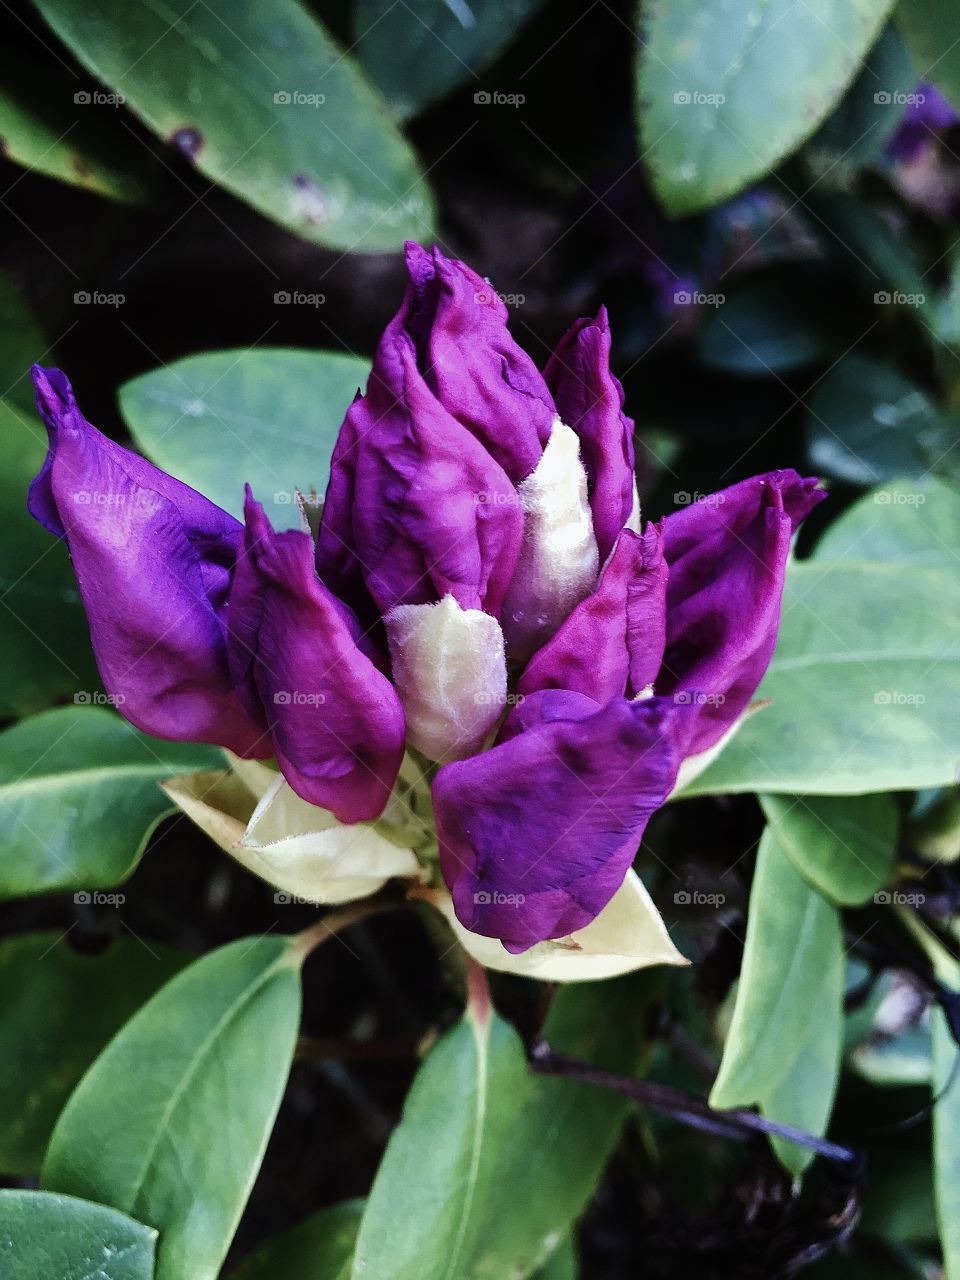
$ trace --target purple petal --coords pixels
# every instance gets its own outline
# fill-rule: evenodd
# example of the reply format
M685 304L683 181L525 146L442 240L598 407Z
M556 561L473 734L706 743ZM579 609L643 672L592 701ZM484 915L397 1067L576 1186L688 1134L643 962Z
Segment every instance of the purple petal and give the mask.
M542 940L565 936L589 923L619 889L638 849L648 817L662 803L674 784L679 760L671 729L678 708L661 698L632 703L619 698L599 709L582 695L547 690L514 713L527 717L531 727L481 755L442 767L433 784L433 795L443 870L460 922L476 933L500 938L509 950L523 950Z
M601 308L596 320L579 319L563 337L543 372L562 420L576 431L581 440L581 453L588 477L590 500L601 563L605 561L619 533L631 515L635 487L633 421L623 413L624 394L620 384L610 371L611 336L605 308Z
M544 688L574 690L603 703L629 692L636 694L654 682L664 652L667 575L660 526L649 526L642 536L624 529L604 569L596 591L576 607L552 638L534 655L520 679L517 692L525 696Z
M663 523L665 554L669 569L666 653L655 691L694 705L685 754L695 754L715 744L746 709L768 666L777 638L784 578L792 534L802 519L826 496L815 478L804 479L791 469L753 477L668 516Z
M533 471L548 440L556 411L546 383L534 363L512 338L507 328L507 310L494 288L462 262L446 258L437 247L429 251L412 242L406 248L410 282L402 307L383 337L388 341L398 330L409 334L414 341L419 370L427 387L453 417L472 433L516 485Z
M394 688L358 646L359 627L347 608L322 584L315 572L312 539L300 530L277 533L247 489L246 530L230 597L230 648L235 682L260 704L271 728L278 764L293 789L306 801L332 811L342 823L375 819L385 807L404 752L404 718Z
M93 648L105 687L131 722L157 737L219 744L242 756L268 756L270 749L261 723L243 712L230 682L223 614L231 570L241 534L241 524L201 495L104 436L81 416L68 379L58 370L33 368L38 408L49 433L49 453L30 490L29 510L53 533L67 541L90 626Z
M318 566L324 581L351 601L356 597L355 576L361 574L381 615L398 605L432 603L450 593L463 608L498 613L517 562L523 535L523 514L512 483L478 440L445 410L417 371L412 339L400 332L381 342L366 396L356 400L349 411L335 449L319 541Z

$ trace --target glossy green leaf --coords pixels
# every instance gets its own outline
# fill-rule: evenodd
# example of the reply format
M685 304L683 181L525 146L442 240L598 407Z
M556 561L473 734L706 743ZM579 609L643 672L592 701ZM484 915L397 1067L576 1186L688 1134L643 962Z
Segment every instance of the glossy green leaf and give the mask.
M708 313L698 341L698 353L702 362L710 367L742 375L764 376L790 372L829 355L836 345L833 320L836 311L826 299L823 275L812 271L809 264L789 264L758 272L734 286L721 305Z
M944 1264L945 1280L960 1280L960 1071L957 1067L958 1047L948 1027L943 1013L938 1009L933 1014L933 1095L937 1100L933 1110L933 1147L935 1200Z
M890 0L816 0L798 5L792 0L733 0L722 9L692 0L659 1L640 12L644 38L639 61L637 95L642 147L657 192L670 214L684 214L716 204L759 178L808 138L834 107L858 71L861 60L877 38L892 7Z
M960 109L960 13L954 5L937 0L905 0L897 6L896 19L899 31L912 55L918 71L918 79L931 79L957 110Z
M816 470L858 485L873 485L896 476L923 478L932 468L947 465L951 443L957 439L957 427L941 415L926 394L915 384L889 365L853 354L835 366L817 386L809 400L808 436L810 460Z
M22 45L5 34L0 46L0 140L4 157L32 171L122 202L141 202L146 194L142 153L119 118L122 109L103 96L95 98L96 89L54 56L41 51L38 44Z
M316 19L295 0L254 0L239 6L224 0L173 0L165 6L134 0L118 7L112 0L37 0L41 13L78 59L111 89L124 95L128 106L158 134L185 153L208 178L222 185L276 221L311 240L342 249L368 251L399 248L406 237L430 238L432 211L430 196L411 150L389 118L384 103Z
M155 462L238 516L242 516L244 483L248 481L278 526L299 526L294 490L325 492L330 456L341 422L358 389L365 385L370 366L367 361L341 353L258 348L193 356L150 372L127 383L120 391L121 410L136 442Z
M356 50L358 58L401 118L415 115L463 83L473 84L477 92L485 91L478 74L489 65L542 6L545 0L504 0L496 4L479 3L475 0L411 0L400 5L391 0L359 0L355 14ZM491 105L481 99L478 105Z
M0 1112L6 1117L0 1131L0 1173L31 1174L39 1171L46 1145L56 1120L72 1089L106 1043L149 997L185 963L185 956L169 947L122 934L104 950L90 955L73 950L65 934L43 931L9 938L0 943Z
M798 871L826 897L841 906L861 905L871 899L887 882L893 866L899 822L897 807L891 796L882 793L871 795L835 796L803 796L773 795L760 797L761 805L779 844L783 848Z
M960 751L960 656L956 642L960 608L960 583L956 571L864 559L824 563L818 559L789 565L781 628L774 656L756 696L773 703L749 717L715 762L687 787L683 795L730 791L848 794L952 784Z
M717 1108L757 1105L766 1117L822 1135L829 1120L839 1070L842 1039L844 969L841 927L837 912L795 868L770 827L761 838L750 897L744 955L735 1007L717 1079L709 1100ZM775 1138L772 1145L787 1169L798 1176L813 1157L805 1148Z
M169 982L141 1009L99 1056L73 1093L55 1128L43 1168L43 1187L106 1202L160 1230L155 1280L215 1280L256 1176L285 1085L299 1025L300 994L295 952L287 938L265 937L239 940L201 958Z
M459 1024L436 1045L418 1073L407 1099L401 1123L393 1133L372 1188L359 1233L352 1271L353 1280L382 1275L398 1280L453 1280L468 1276L467 1261L476 1249L485 1204L500 1170L502 1151L513 1141L526 1081L526 1059L517 1033L487 1006L478 1001Z
M0 545L0 658L5 676L0 687L0 716L28 715L80 690L95 690L99 685L87 625L66 547L32 518L26 510L26 492L46 453L46 433L36 416L0 398L0 428L4 443L4 464L0 472L0 512L4 533ZM11 387L20 400L27 398L22 383Z
M909 54L892 22L887 24L880 38L869 52L859 73L837 108L810 142L807 153L817 174L834 178L872 161L879 156L903 118L905 95L914 92L919 77Z
M495 1017L485 1038L477 1039L469 1017L434 1050L419 1074L402 1123L392 1139L371 1195L357 1249L353 1277L389 1274L392 1280L436 1276L451 1280L499 1280L532 1276L548 1260L592 1195L630 1107L623 1097L569 1080L528 1076L516 1034ZM660 987L660 975L634 974L612 981L561 988L544 1029L548 1041L559 1053L632 1075L638 1066L649 1004ZM469 1179L461 1172L469 1156L476 1166L475 1192L465 1204ZM482 1079L489 1097L482 1116L478 1104ZM384 1261L393 1242L393 1262Z
M342 1271L348 1266L352 1257L365 1202L359 1198L332 1206L313 1215L293 1228L267 1243L236 1270L230 1272L229 1280L302 1280L340 1280Z
M535 1280L577 1280L578 1268L576 1252L573 1240L568 1236L558 1246L548 1261L537 1274Z
M956 565L957 548L960 544L960 492L954 485L928 475L918 479L899 477L863 496L827 529L814 548L813 556L817 561L869 560L887 564L895 562L917 566L929 566L952 570Z
M69 1196L22 1190L0 1190L0 1273L8 1280L152 1280L156 1232L116 1210Z
M94 706L75 706L47 711L0 732L0 899L61 890L87 891L110 888L123 882L136 866L148 838L160 818L173 809L157 782L178 773L210 766L222 757L213 747L162 742L140 733L110 710Z
M526 1276L545 1259L589 1203L631 1108L626 1099L608 1091L561 1078L531 1077L510 1144L500 1153L500 1168L486 1212L473 1265L465 1273L466 1280L499 1280L508 1275ZM663 971L650 970L603 982L578 984L558 990L544 1029L545 1038L555 1051L617 1073L636 1076L644 1053L650 1008L662 992Z

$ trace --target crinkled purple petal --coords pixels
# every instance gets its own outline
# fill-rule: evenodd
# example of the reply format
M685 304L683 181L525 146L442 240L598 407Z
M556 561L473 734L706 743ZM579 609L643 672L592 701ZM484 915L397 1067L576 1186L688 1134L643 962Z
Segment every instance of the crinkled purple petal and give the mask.
M668 516L663 523L665 556L669 567L666 653L655 691L693 705L696 714L689 718L685 754L695 754L715 744L746 709L768 666L777 639L784 579L792 535L801 520L826 496L815 478L801 478L795 471L786 470L753 477Z
M404 751L404 716L395 690L358 646L359 628L356 620L316 576L311 537L302 531L276 532L248 489L245 509L246 527L230 597L230 654L235 683L259 703L271 729L278 764L290 785L304 800L332 811L344 823L378 818L387 803Z
M516 485L533 471L549 438L556 410L545 381L533 361L514 340L507 329L507 310L494 288L462 262L447 258L437 247L428 250L410 241L405 248L410 282L402 307L383 335L388 343L400 330L410 335L415 345L419 370L426 385L443 407L478 439Z
M482 609L497 615L516 565L523 536L523 514L511 482L479 441L444 409L417 371L412 339L401 331L380 345L366 396L356 400L349 411L335 449L319 540L317 564L324 581L350 601L356 596L350 579L360 572L381 616L399 604L432 603L451 593L463 609Z
M238 521L201 495L101 434L81 415L68 380L60 370L36 367L33 372L38 408L49 433L49 453L30 490L29 509L38 520L68 544L90 627L93 648L105 687L131 722L157 737L219 744L244 757L271 754L262 723L244 712L233 691L229 675L224 614L227 590L242 530Z
M598 710L582 695L547 690L535 698L535 708L520 707L514 714L532 716L531 727L481 755L442 767L432 784L443 872L459 919L471 931L500 939L509 950L520 951L546 939L566 936L590 923L620 887L638 849L647 820L673 788L679 761L672 728L679 709L668 700L653 698L639 703L617 699Z
M533 656L518 682L518 692L525 696L544 688L574 690L602 703L626 693L637 694L654 681L664 653L667 575L660 526L650 525L642 536L623 529L604 569L596 591L577 606L550 640Z
M604 562L631 513L635 486L633 421L623 413L624 394L621 386L610 370L611 335L605 307L600 309L596 320L579 319L563 337L545 368L544 376L562 420L576 431L581 441L581 454L588 477L589 495L601 563Z

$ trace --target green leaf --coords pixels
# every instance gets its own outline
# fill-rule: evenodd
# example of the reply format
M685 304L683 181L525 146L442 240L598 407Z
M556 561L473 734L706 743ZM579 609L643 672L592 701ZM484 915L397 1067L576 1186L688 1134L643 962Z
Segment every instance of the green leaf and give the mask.
M118 118L120 107L93 101L93 90L61 61L11 40L6 30L0 48L0 134L4 157L38 173L122 202L139 203L145 199L144 165L139 150ZM77 101L76 95L86 93L91 101ZM32 359L37 359L44 348L38 348Z
M576 1252L573 1240L569 1235L561 1242L548 1261L537 1274L536 1280L577 1280L578 1268Z
M66 547L31 517L26 508L26 493L46 454L46 433L32 410L29 416L12 402L0 400L0 427L4 441L4 465L0 474L0 512L4 533L0 545L0 657L5 675L0 690L0 717L28 715L82 689L93 690L99 686L86 621ZM19 400L27 397L21 383L12 388ZM17 376L4 365L4 378Z
M37 0L39 9L59 37L94 75L126 98L127 104L152 130L184 151L204 174L294 232L335 248L368 251L399 248L405 238L431 236L432 201L411 149L390 120L384 103L316 19L294 0L254 0L239 6L224 0L172 0L160 6L151 0L131 0L119 8L112 0Z
M838 913L796 870L770 827L761 838L750 897L744 955L733 1015L716 1083L709 1098L712 1106L723 1109L757 1104L766 1117L822 1135L829 1120L839 1071L842 1042L844 970L842 938ZM772 1143L780 1161L797 1177L813 1156L804 1148L775 1138Z
M156 1232L115 1210L71 1197L26 1190L0 1190L0 1272L11 1280L152 1280Z
M0 899L63 890L92 890L110 888L123 882L136 866L155 824L174 808L157 784L160 780L185 771L206 767L222 758L214 748L154 740L102 707L77 706L46 711L0 733L0 840L4 852L0 868Z
M215 1280L255 1178L285 1086L299 1025L300 997L295 952L288 939L265 937L237 941L201 958L169 982L129 1022L94 1063L73 1093L54 1131L43 1169L43 1187L106 1202L160 1230L155 1280Z
M935 1199L946 1280L960 1280L960 1071L957 1067L958 1048L942 1011L938 1008L933 1014L933 1095L937 1100L933 1110L933 1147Z
M955 6L936 0L905 0L896 8L896 20L899 31L917 66L920 79L933 79L937 87L948 99L956 109L960 110L960 16Z
M863 496L826 530L816 545L812 556L819 561L868 560L889 564L896 562L918 566L929 566L952 570L956 565L956 549L960 544L960 490L948 483L930 475L915 479L899 477Z
M838 102L879 33L892 6L889 0L816 0L798 5L791 0L733 0L721 10L694 0L659 0L644 10L645 39L638 64L637 95L642 144L655 188L669 213L679 215L710 207L762 176L809 137Z
M899 822L897 806L888 794L845 796L761 796L760 801L773 833L797 870L819 891L839 906L854 906L867 902L887 882L893 866Z
M242 516L244 482L252 483L256 495L280 525L299 525L293 490L324 492L333 445L345 413L369 372L369 361L337 353L263 348L220 352L190 357L143 375L124 385L120 393L121 410L136 442L158 464L238 516Z
M772 373L787 373L829 355L836 345L833 321L835 310L827 302L823 274L811 271L810 263L781 265L754 274L736 285L722 305L709 313L698 340L698 353L702 362L710 367L742 375L766 376Z
M229 1275L229 1280L301 1280L340 1280L341 1273L351 1260L365 1202L359 1198L332 1206L315 1214L267 1244Z
M392 1280L461 1280L469 1274L467 1263L478 1243L485 1203L500 1172L501 1153L516 1137L514 1132L528 1074L522 1044L512 1028L479 1000L429 1054L408 1095L401 1123L393 1133L372 1188L359 1233L352 1271L353 1280L369 1276L390 1276Z
M521 1048L513 1031L495 1017L485 1038L477 1039L469 1018L445 1038L420 1070L403 1120L389 1146L368 1205L352 1276L389 1274L392 1280L421 1276L460 1280L500 1280L530 1276L548 1260L592 1195L630 1107L625 1098L569 1080L527 1076ZM659 975L633 974L617 980L564 987L558 992L545 1028L546 1040L558 1051L616 1072L634 1073L647 1027L645 1013L662 980ZM462 1168L469 1153L476 1157L478 1176L468 1213ZM478 1118L478 1086L485 1061L488 1103L481 1125ZM395 1254L389 1266L383 1262L392 1240ZM458 1244L456 1233L462 1218L463 1235Z
M466 1280L501 1280L508 1276L527 1276L550 1255L559 1237L568 1232L592 1197L631 1108L628 1101L616 1094L562 1078L531 1077L511 1139L500 1155L500 1170L488 1204L473 1266L465 1271ZM603 982L576 984L558 990L543 1033L554 1050L618 1074L637 1075L646 1044L649 1010L662 991L663 971L646 971Z
M43 932L8 938L0 946L0 1112L6 1117L0 1133L0 1171L9 1174L31 1174L39 1171L50 1133L72 1089L106 1043L158 987L182 967L185 957L171 948L121 934L105 951L87 955L72 949L64 934Z
M683 795L751 791L829 794L851 794L952 784L960 749L960 657L956 643L956 620L960 615L960 584L955 571L868 560L792 563L788 570L782 622L775 654L757 696L773 703L748 718L714 763L684 790Z
M483 90L477 74L491 64L542 6L545 0L501 0L495 5L480 3L475 0L411 0L400 5L393 0L358 0L355 22L357 56L400 118L416 115L463 83L473 82L479 92Z
M809 401L808 441L811 463L816 469L854 484L871 485L896 477L922 478L933 468L941 469L948 464L948 453L957 436L957 427L943 417L921 389L887 364L853 354L836 365L818 385Z
M867 55L860 72L837 108L810 142L807 151L817 175L838 177L871 162L880 155L903 118L905 96L915 91L919 77L907 50L891 22L887 24L880 38Z

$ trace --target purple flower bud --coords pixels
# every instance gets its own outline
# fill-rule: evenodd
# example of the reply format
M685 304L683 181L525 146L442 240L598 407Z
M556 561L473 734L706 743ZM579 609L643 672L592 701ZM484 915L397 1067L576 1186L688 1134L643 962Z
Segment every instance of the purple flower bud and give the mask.
M94 651L106 691L122 698L123 714L142 730L164 738L219 744L242 756L268 756L272 751L264 722L240 706L229 677L225 615L230 576L242 532L240 523L205 498L104 436L86 421L78 408L68 379L58 370L33 367L38 409L49 433L49 453L30 490L29 508L34 517L68 545L89 624Z
M591 509L601 564L605 562L622 528L629 522L636 498L636 486L632 420L623 413L623 389L610 370L611 337L606 309L602 307L595 321L579 320L565 335L547 364L544 377L554 397L560 418L578 434L588 481Z

